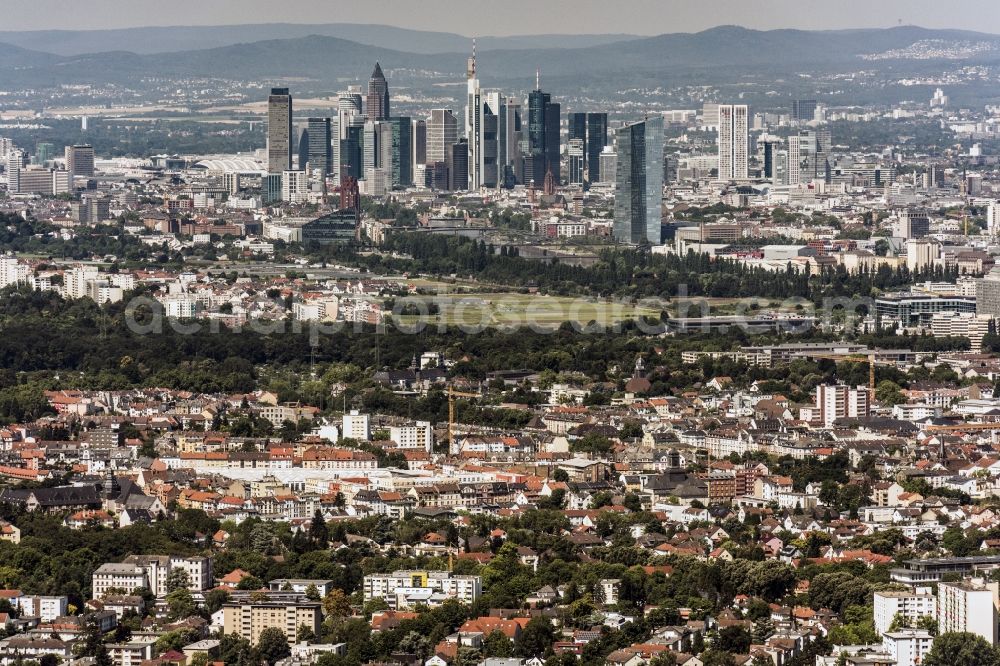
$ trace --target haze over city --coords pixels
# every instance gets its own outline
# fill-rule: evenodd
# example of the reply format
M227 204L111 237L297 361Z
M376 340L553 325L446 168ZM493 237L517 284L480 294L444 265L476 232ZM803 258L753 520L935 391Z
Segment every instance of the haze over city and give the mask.
M1000 6L995 2L636 0L338 0L8 1L0 20L0 666L1000 666Z
M82 2L48 0L16 1L5 13L3 30L97 29L173 25L222 25L276 22L307 23L381 23L422 30L446 31L469 35L518 35L548 33L624 33L645 35L698 31L719 25L733 24L759 29L797 28L817 30L890 27L899 24L1000 33L1000 6L989 0L958 0L950 4L932 0L889 0L875 3L857 0L829 3L780 0L752 3L735 0L624 0L611 6L605 0L576 0L571 3L530 0L511 0L501 3L484 0L371 0L361 3L338 0L293 0L281 3L264 0L177 0L167 3L144 0L89 0Z

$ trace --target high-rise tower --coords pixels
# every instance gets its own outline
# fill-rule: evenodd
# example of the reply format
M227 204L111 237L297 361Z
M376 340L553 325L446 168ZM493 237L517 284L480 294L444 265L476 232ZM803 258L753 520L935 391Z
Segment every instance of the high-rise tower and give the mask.
M272 88L268 100L267 152L268 156L268 174L279 174L292 168L292 99L288 88Z
M540 90L540 75L536 71L536 89L529 94L528 101L528 153L525 157L524 178L525 183L534 183L536 187L543 185L545 174L551 171L557 183L560 179L560 137L559 132L561 108L559 104L551 102L551 95Z
M390 105L388 84L379 63L377 63L369 81L367 100L367 114L370 120L377 121L388 119L390 115Z
M719 181L733 181L748 180L748 146L749 142L748 125L748 107L744 105L719 105L719 122L718 133L719 155Z
M614 237L623 242L635 244L647 243L660 244L663 183L663 116L657 116L637 123L629 124L616 130L617 155L615 197Z
M308 119L307 151L308 163L311 171L319 170L323 176L334 173L332 125L330 117L313 117ZM305 168L305 164L300 164L300 168Z
M465 132L468 143L468 189L477 190L483 186L483 139L484 125L482 96L476 70L476 48L474 40L472 55L467 64L467 101L465 119Z

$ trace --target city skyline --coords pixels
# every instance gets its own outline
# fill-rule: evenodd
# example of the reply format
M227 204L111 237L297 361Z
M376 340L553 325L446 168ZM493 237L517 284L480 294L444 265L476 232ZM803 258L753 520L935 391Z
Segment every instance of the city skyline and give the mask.
M1000 6L981 0L958 2L966 11L927 0L908 2L894 0L873 5L856 0L847 0L836 5L817 5L802 13L800 4L787 0L775 0L763 8L727 0L658 2L654 0L626 0L632 11L608 13L602 2L585 0L575 3L573 13L566 13L559 3L513 0L505 4L502 11L482 0L472 0L461 5L467 11L457 12L451 0L432 0L409 12L389 0L375 0L362 6L306 0L278 5L260 0L221 0L208 4L183 0L167 5L120 0L98 0L68 5L58 0L39 0L5 16L7 31L54 30L90 30L144 27L235 25L234 16L254 16L254 23L305 23L386 24L413 29L453 32L470 36L504 36L542 34L616 34L655 35L676 32L695 32L720 25L732 24L760 30L785 29L825 30L879 28L907 25L1000 33ZM522 16L530 9L533 29L526 31ZM490 26L486 33L479 31L482 25ZM198 18L180 21L177 16ZM634 20L636 15L643 15L641 23Z

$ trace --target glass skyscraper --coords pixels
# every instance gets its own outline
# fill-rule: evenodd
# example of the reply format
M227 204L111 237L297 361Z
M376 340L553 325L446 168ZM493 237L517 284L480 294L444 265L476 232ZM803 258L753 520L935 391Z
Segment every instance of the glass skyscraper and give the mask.
M661 208L662 204L664 125L662 115L626 125L616 130L617 161L616 170L614 236L619 241L632 244L650 243L659 245L661 236Z
M308 142L307 147L308 163L311 171L319 170L324 175L333 174L333 160L331 119L327 117L312 117L307 120ZM305 169L305 164L300 164L300 168Z

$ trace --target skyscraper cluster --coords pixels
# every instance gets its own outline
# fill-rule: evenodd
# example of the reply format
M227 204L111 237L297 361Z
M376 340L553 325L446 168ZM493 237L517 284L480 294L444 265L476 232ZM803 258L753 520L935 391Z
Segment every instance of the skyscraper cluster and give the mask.
M464 114L447 108L433 109L427 119L392 115L389 83L380 63L376 63L365 92L357 85L339 93L336 117L308 117L298 137L297 159L293 159L293 99L287 88L273 88L268 99L267 168L272 180L293 169L306 172L308 178L331 178L342 186L346 179L360 180L364 194L380 195L389 189L417 185L446 190L473 190L512 187L519 184L550 191L566 180L573 183L593 182L601 177L601 154L607 144L607 114L581 113L581 128L571 136L569 174L562 163L561 106L541 88L537 74L535 88L524 100L480 87L474 46L467 68L467 94Z

